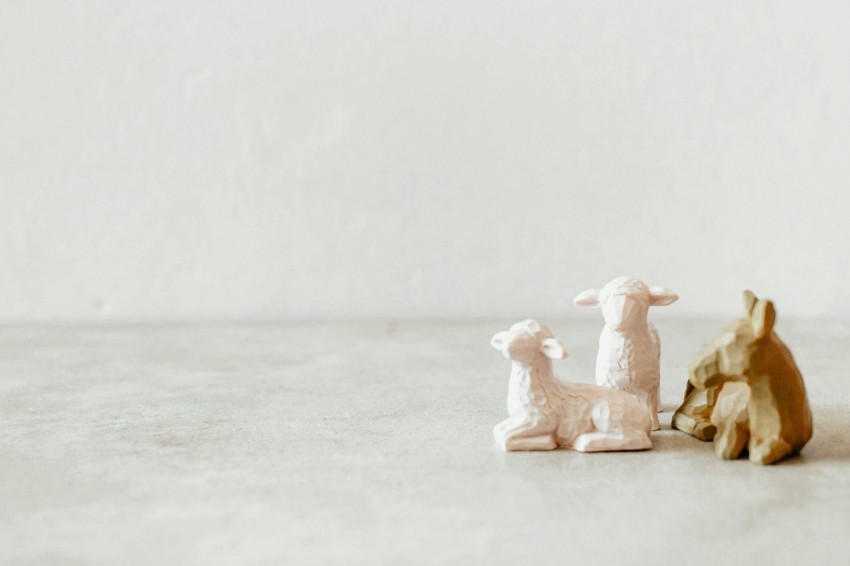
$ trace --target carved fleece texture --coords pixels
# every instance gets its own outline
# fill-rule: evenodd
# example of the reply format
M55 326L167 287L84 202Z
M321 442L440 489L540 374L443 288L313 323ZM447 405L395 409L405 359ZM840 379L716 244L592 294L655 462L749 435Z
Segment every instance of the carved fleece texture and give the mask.
M566 353L547 327L530 319L516 324L508 330L495 335L491 344L513 361L507 403L509 418L494 427L494 437L503 450L550 450L560 446L582 451L640 450L650 448L651 421L645 409L629 394L611 388L563 382L554 374L551 360L565 357Z
M611 281L598 291L591 289L579 295L575 300L578 305L601 307L606 323L600 335L596 369L596 381L600 385L618 389L632 394L645 406L651 417L653 430L661 429L657 414L661 409L660 390L660 341L657 329L647 318L649 306L654 304L665 305L675 301L678 297L669 290L658 287L650 287L641 281L630 277L621 277Z

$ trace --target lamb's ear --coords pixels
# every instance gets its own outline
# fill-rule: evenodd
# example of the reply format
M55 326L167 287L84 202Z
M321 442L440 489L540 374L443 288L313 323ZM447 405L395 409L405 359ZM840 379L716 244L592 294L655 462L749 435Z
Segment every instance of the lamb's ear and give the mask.
M758 300L753 308L751 316L754 334L757 339L762 339L770 335L775 324L776 316L775 308L771 300Z
M551 359L562 359L567 357L568 355L562 344L554 338L546 338L541 345L541 352L547 357Z
M650 304L652 306L666 306L678 300L679 296L674 292L666 288L659 286L649 286Z
M495 348L502 351L507 343L508 337L508 331L503 331L494 335L491 340L491 345Z
M751 316L755 306L759 298L750 290L748 289L743 291L743 299L746 313Z
M582 306L599 307L599 290L595 289L587 289L574 298L574 304L578 306Z

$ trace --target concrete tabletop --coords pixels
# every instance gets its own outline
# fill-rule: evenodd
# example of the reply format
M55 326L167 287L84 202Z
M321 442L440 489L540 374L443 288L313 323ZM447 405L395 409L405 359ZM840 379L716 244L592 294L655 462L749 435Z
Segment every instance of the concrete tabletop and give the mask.
M790 347L805 377L816 429L802 455L772 467L717 460L710 445L669 428L671 413L683 396L688 360L724 321L656 319L662 337L662 430L653 434L654 450L638 453L582 454L570 451L504 454L494 444L491 427L504 418L510 364L488 345L491 335L515 321L386 321L187 325L5 327L0 337L0 565L269 564L849 564L850 553L850 326L842 321L779 320L776 331ZM565 380L591 382L601 320L545 320L571 355L554 367Z

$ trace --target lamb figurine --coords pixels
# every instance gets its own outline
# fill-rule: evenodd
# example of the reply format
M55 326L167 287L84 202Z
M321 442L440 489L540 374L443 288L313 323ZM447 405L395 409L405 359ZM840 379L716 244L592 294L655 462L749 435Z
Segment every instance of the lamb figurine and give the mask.
M575 305L601 307L605 325L600 336L596 368L597 384L622 390L634 395L649 411L652 422L652 430L661 429L657 414L661 411L660 388L660 340L656 327L647 320L648 306L665 306L679 299L676 293L660 286L648 286L641 281L630 277L618 277L600 289L588 289L574 298Z
M534 320L529 319L513 325L510 329L496 334L491 341L492 346L513 362L507 401L509 418L494 427L494 436L500 447L507 451L532 450L551 450L561 446L584 452L631 450L643 450L651 448L651 420L643 406L629 394L613 389L594 385L562 382L553 372L552 360L565 358L567 353L548 328Z

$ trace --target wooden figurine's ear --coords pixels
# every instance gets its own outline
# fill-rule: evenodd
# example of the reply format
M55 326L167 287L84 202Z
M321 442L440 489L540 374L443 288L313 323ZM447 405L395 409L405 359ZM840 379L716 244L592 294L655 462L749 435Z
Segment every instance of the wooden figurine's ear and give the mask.
M578 306L582 306L599 307L599 290L595 289L587 289L574 298L574 304Z
M753 309L751 315L754 335L758 339L762 339L770 335L774 326L776 318L776 310L771 300L758 300Z
M509 331L503 331L494 335L491 341L491 345L495 348L499 350L503 350L507 342Z
M747 289L743 291L743 299L746 312L748 315L752 315L753 310L758 300L758 298L751 290Z
M650 304L652 306L666 306L678 300L678 296L675 292L660 286L649 286Z
M567 357L568 355L562 344L554 338L546 338L541 345L541 352L547 357L551 359L562 359Z

